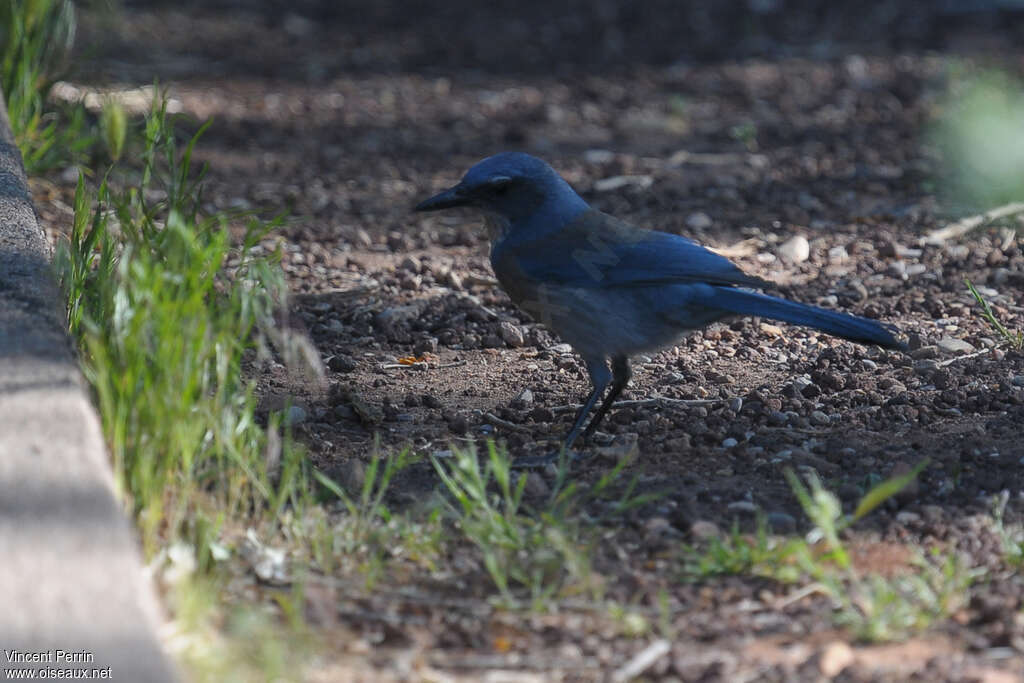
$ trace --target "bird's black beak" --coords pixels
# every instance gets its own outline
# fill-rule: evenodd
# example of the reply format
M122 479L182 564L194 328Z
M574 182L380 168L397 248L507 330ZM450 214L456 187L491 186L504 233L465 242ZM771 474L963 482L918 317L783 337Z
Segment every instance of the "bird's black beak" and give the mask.
M441 210L451 208L468 205L471 201L461 185L456 185L417 204L412 210L416 212Z

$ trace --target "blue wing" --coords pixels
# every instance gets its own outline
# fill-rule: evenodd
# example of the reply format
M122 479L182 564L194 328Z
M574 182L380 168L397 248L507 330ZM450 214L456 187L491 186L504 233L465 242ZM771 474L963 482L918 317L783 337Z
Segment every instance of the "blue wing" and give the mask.
M758 288L766 287L770 283L744 273L731 261L685 238L672 234L640 229L595 210L588 210L560 230L533 237L529 229L521 230L495 247L491 260L500 278L503 271L516 271L517 276L552 285L589 288L626 287L681 283L703 283Z

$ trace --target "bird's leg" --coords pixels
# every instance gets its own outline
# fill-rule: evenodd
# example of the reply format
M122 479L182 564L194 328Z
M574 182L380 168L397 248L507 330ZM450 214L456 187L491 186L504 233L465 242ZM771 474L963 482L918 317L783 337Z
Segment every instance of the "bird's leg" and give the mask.
M587 367L592 386L592 390L575 416L573 426L564 440L562 450L568 453L573 443L580 433L588 415L593 408L597 401L607 388L613 378L603 357L598 359L584 359ZM546 456L519 458L512 464L516 467L535 467L542 466L558 461L559 453L554 453ZM628 366L626 382L628 381Z
M584 441L591 436L627 385L631 377L631 370L628 358L624 356L617 356L612 359L613 380L610 391L600 406L583 434Z

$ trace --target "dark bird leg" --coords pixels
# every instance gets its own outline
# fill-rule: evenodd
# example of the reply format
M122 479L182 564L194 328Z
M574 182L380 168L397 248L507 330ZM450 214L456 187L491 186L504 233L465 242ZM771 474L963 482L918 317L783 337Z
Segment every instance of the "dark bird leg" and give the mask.
M588 415L600 397L605 391L612 380L612 376L604 359L585 359L592 386L592 390L575 416L573 425L563 443L563 451L568 452L581 431ZM534 467L543 466L557 461L560 453L554 453L545 456L520 458L513 463L513 467ZM598 412L597 420L606 412L609 405L607 400ZM622 384L623 388L629 377L628 362L625 366L626 378ZM618 394L622 389L613 387L613 393ZM618 378L615 385L618 386Z
M591 436L627 385L631 377L631 370L628 358L624 356L617 356L612 359L612 366L613 380L610 391L602 403L583 434L584 441Z

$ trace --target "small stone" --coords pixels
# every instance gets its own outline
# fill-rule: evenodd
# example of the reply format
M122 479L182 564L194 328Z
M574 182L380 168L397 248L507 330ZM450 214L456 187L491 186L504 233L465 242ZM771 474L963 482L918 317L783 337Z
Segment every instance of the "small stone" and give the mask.
M451 290L458 291L462 291L464 287L462 279L455 271L449 271L444 281Z
M811 423L817 426L827 426L830 422L828 415L823 412L824 411L816 410L811 413L810 418Z
M451 413L443 416L449 428L453 433L460 434L466 433L469 429L469 421L465 416L459 413Z
M416 274L421 273L422 265L420 260L414 256L408 254L402 261L399 266L400 269Z
M561 344L556 344L547 349L553 353L563 355L572 353L572 346L566 343L559 343Z
M643 189L650 187L653 182L653 177L649 175L620 175L599 179L594 183L593 188L595 192L607 192L617 190L629 186L633 186Z
M1011 383L1015 386L1024 386L1024 375L1016 375L1011 379Z
M426 353L436 353L438 346L438 338L430 336L418 340L414 346L414 355L419 357Z
M374 242L369 232L364 229L360 228L353 234L353 240L357 246L366 249L372 246Z
M502 339L510 346L514 348L518 348L523 346L525 341L523 333L521 328L509 321L502 321L499 325L499 333Z
M765 520L772 532L779 534L789 534L795 532L797 523L795 518L787 513L779 511L770 512L765 516Z
M729 403L729 408L733 413L738 414L741 412L743 405L743 399L740 397L736 397L731 399Z
M570 356L563 356L558 359L555 363L558 368L567 370L575 367L575 360Z
M583 157L587 163L596 164L604 164L609 163L615 159L615 153L609 150L601 149L589 149L584 152Z
M951 337L945 336L936 343L937 348L946 353L954 354L965 353L969 353L974 351L976 347L965 341Z
M819 668L823 676L827 679L832 679L836 677L853 663L855 659L855 655L851 647L843 641L834 641L825 646L820 653L819 663Z
M808 240L803 235L797 235L782 243L778 248L778 256L782 259L791 263L801 263L807 260L810 254L810 246Z
M289 407L287 416L285 421L287 425L296 425L305 422L308 417L308 414L305 408L299 405L293 405Z
M895 519L898 523L908 526L919 524L921 520L921 516L915 512L907 511L901 511L896 514Z
M518 396L512 402L520 407L526 407L532 405L534 401L534 393L528 388L522 390Z
M757 505L751 501L741 500L739 501L735 501L727 505L727 509L731 511L742 512L752 514L757 513L759 509Z
M524 492L526 496L534 498L542 498L548 496L550 492L550 487L541 475L534 471L526 474L526 482L524 485Z
M349 356L342 354L338 354L328 359L327 364L328 368L335 372L350 372L356 369L357 363L354 359Z
M697 520L692 523L690 527L690 535L696 540L702 541L709 540L720 537L721 533L719 529L713 522L705 520Z
M936 358L938 356L939 348L937 345L925 345L927 346L922 346L910 352L911 358L916 360Z
M730 437L722 440L722 447L727 449L735 447L738 443L737 439Z
M686 224L690 229L699 231L708 229L713 225L713 221L707 213L699 211L690 214L686 220Z

